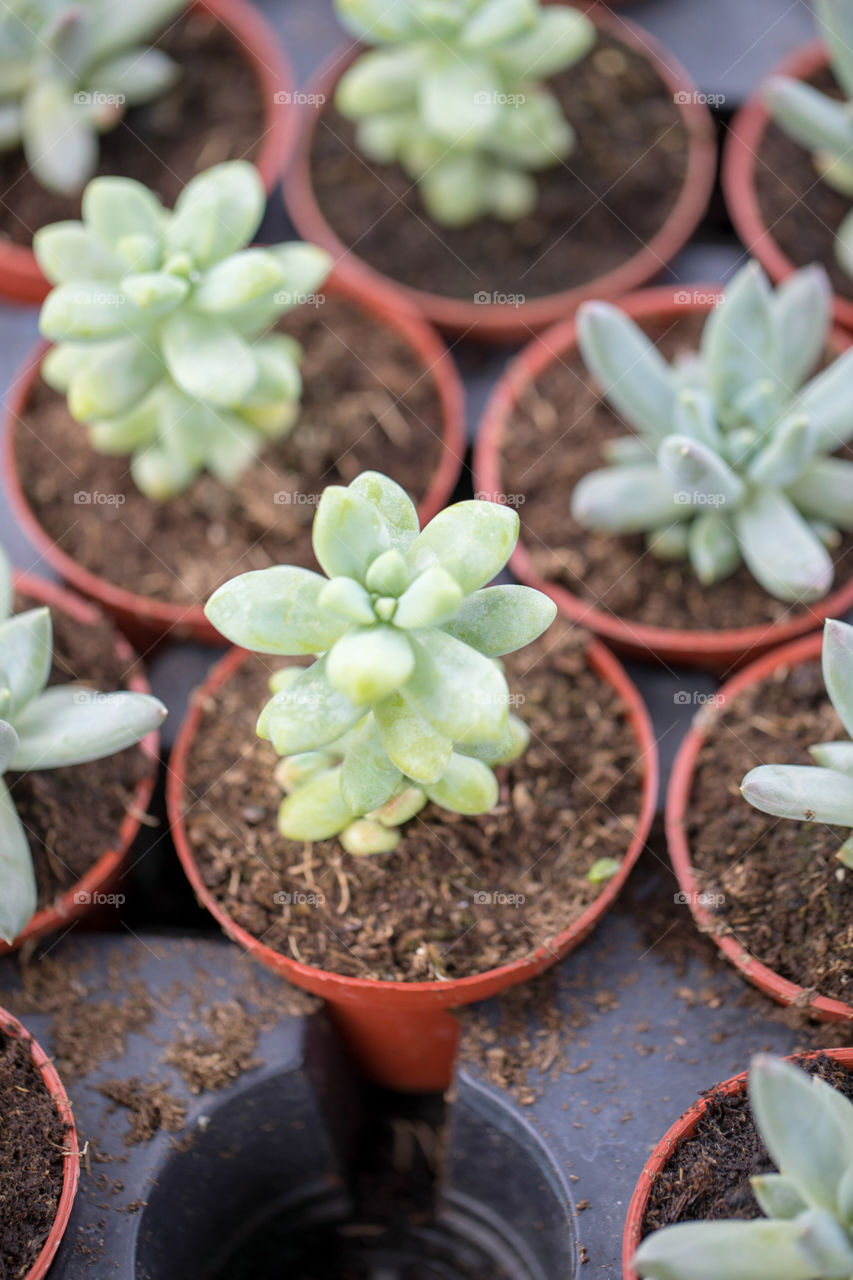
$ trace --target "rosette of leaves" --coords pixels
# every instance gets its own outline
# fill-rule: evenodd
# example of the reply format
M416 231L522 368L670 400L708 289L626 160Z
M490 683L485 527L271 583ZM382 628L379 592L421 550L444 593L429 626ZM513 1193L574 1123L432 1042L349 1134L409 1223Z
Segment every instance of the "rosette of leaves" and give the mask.
M655 1232L643 1241L632 1261L637 1273L652 1280L767 1280L840 1280L853 1274L853 1107L844 1095L819 1078L811 1077L787 1062L760 1055L753 1060L749 1080L749 1102L756 1125L779 1172L751 1178L753 1191L764 1217L749 1221L714 1221L678 1224Z
M186 0L7 0L0 14L0 150L22 146L29 170L43 187L66 196L79 192L98 166L99 134L116 125L127 108L150 102L172 86L180 74L178 66L161 50L147 46L148 41L186 7Z
M524 646L544 631L556 615L554 603L535 589L519 586L485 587L507 562L518 536L518 514L502 505L479 501L458 503L437 515L421 532L415 507L402 489L380 473L365 472L347 487L329 486L322 495L313 526L314 553L325 575L286 565L243 574L220 588L205 606L208 619L227 639L257 653L316 657L311 666L286 668L275 677L275 692L260 714L256 732L285 757L277 776L288 791L279 815L280 830L289 838L318 840L347 832L347 847L356 852L385 852L397 843L395 827L413 815L427 799L461 814L485 813L497 800L497 782L491 766L521 753L528 735L518 718L509 714L509 690L497 658Z
M380 46L361 55L340 79L334 100L340 113L357 122L356 142L364 154L378 163L398 163L418 185L426 208L435 219L448 225L466 225L487 213L514 222L534 208L538 191L532 173L556 164L573 150L575 135L560 106L541 81L575 64L595 42L595 27L573 7L553 5L542 7L538 0L414 0L337 0L337 12L348 30L366 44Z
M28 839L15 807L13 795L1 776L9 772L38 771L84 763L112 755L132 745L158 726L166 715L166 708L153 696L127 691L104 694L78 683L47 686L52 666L52 625L49 609L41 606L11 617L12 586L8 563L0 556L0 743L0 939L10 944L27 927L37 908L36 882Z
M604 450L612 465L585 475L573 491L572 514L583 527L618 534L644 533L649 551L663 560L687 559L701 582L709 586L729 575L743 562L764 590L785 601L812 601L826 594L833 580L833 564L827 549L839 543L839 530L853 530L853 462L829 456L853 437L853 348L809 379L825 348L831 317L831 296L826 274L817 266L798 271L773 292L759 266L751 262L733 279L722 300L705 321L699 350L669 364L642 330L618 308L602 302L584 304L578 315L578 342L584 360L613 408L636 433L610 442Z
M105 454L130 455L132 477L141 492L160 500L182 492L205 467L224 483L231 483L268 441L286 434L295 422L301 390L299 345L289 336L268 332L277 319L305 300L324 280L331 260L323 250L302 242L247 248L264 213L265 193L258 171L246 161L220 163L189 181L170 212L143 184L118 177L95 178L84 191L81 222L61 222L39 230L33 246L42 272L55 285L42 306L40 332L56 343L41 365L48 385L66 394L70 415L87 426L93 448Z

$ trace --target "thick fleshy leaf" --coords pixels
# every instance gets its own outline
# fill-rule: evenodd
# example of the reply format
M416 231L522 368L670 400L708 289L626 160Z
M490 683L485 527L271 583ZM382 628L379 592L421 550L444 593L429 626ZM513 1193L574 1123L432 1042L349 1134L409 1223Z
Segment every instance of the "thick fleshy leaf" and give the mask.
M453 747L453 740L437 732L427 719L421 715L399 695L395 694L376 704L374 713L385 750L396 766L409 777L420 783L432 783L438 780L447 767Z
M335 93L335 107L347 118L356 120L362 117L413 107L417 101L417 80L424 68L424 52L421 46L396 46L367 51L345 71L338 82Z
M607 467L588 473L576 486L571 498L571 513L574 519L585 528L623 534L643 532L675 521L689 519L694 513L686 501L677 499L670 480L656 463Z
M750 1178L752 1189L762 1211L767 1217L786 1220L792 1219L809 1207L800 1194L795 1185L790 1179L778 1174L769 1174Z
M13 800L5 783L0 778L0 940L10 944L22 933L36 912L37 904L36 883L29 843L17 813Z
M392 548L405 552L417 536L420 527L416 508L402 487L384 475L374 471L364 471L349 485L349 489L367 500L378 509L389 530Z
M690 506L709 505L718 508L736 506L744 496L745 486L740 478L717 453L699 441L685 436L671 435L662 442L658 450L659 465L667 478L675 495Z
M165 373L164 365L155 351L146 343L133 336L129 336L98 344L84 362L78 361L78 371L72 376L68 389L68 409L77 422L89 422L97 418L113 418L136 408Z
M115 249L119 242L127 236L139 236L158 244L166 218L166 213L159 201L143 184L130 179L110 176L97 178L88 184L83 195L82 204L83 221L100 242Z
M4 621L11 614L14 596L13 573L11 563L0 544L0 621Z
M0 718L0 776L7 771L17 749L18 741L18 736L12 724Z
M212 266L201 279L193 292L193 307L214 314L227 314L232 310L271 296L275 291L284 287L285 275L274 254L264 249L252 248L234 254Z
M399 690L413 672L415 660L410 641L403 633L389 626L354 627L334 644L327 657L327 674L332 683L356 705L363 706L382 699Z
M679 392L675 401L673 416L673 433L697 440L718 454L722 454L725 449L725 438L718 426L713 402L706 392L686 388Z
M50 612L47 607L38 607L6 619L0 626L0 687L8 688L10 696L8 708L9 713L19 712L44 688L51 669L53 650L53 636Z
M758 490L733 516L733 524L744 560L751 573L765 590L779 599L798 602L819 599L828 591L833 579L833 565L826 549L790 501L780 492L772 490Z
M578 344L586 366L597 381L610 404L632 426L652 442L660 441L672 430L676 385L671 369L652 342L632 320L616 307L604 302L587 302L580 307L577 317Z
M771 305L775 327L778 372L786 387L795 390L814 368L825 350L832 319L832 289L826 271L815 263L794 273L776 287Z
M739 394L757 382L777 377L775 346L775 328L772 309L772 292L764 273L757 263L751 262L741 269L726 288L724 302L710 313L703 330L701 350L705 363L709 390L719 411L726 411Z
M348 31L358 39L368 44L403 41L421 33L416 14L411 4L389 4L387 0L336 0L336 15Z
M425 129L450 144L461 143L470 148L491 129L500 111L499 99L503 86L487 59L468 54L464 62L439 46L432 65L424 66L417 84L420 111Z
M708 511L698 516L689 524L688 543L688 552L691 564L699 580L705 585L710 585L730 575L741 562L741 555L737 540L724 516L714 511Z
M651 554L662 561L682 561L688 556L689 534L697 521L686 522L680 523L671 523L649 531L646 536L646 544Z
M634 1255L633 1266L640 1276L655 1280L761 1280L817 1280L813 1262L798 1248L804 1230L797 1222L757 1221L722 1221L678 1224L656 1232L646 1238Z
M618 437L602 442L602 453L607 462L620 465L643 463L651 463L655 457L655 451L644 438L633 435L628 436Z
M371 856L393 852L398 846L401 836L399 831L378 821L366 818L353 820L341 833L340 842L345 851L354 856Z
M352 577L363 584L368 567L375 558L391 547L391 532L379 509L355 489L329 485L323 492L314 521L312 537L314 553L325 573L331 578L339 576Z
M121 283L121 288L140 311L150 320L159 319L175 310L187 297L190 285L186 279L165 271L150 271L139 273L132 273L125 276Z
M284 335L272 334L254 344L253 349L258 375L252 388L240 407L243 411L258 407L298 401L302 391L302 380L298 361L294 357L291 345Z
M380 807L394 795L403 778L402 772L388 757L375 719L371 714L360 727L354 730L344 759L341 778L342 793L347 804L355 814L365 814Z
M782 129L798 142L812 150L823 150L844 154L853 144L853 125L845 105L802 81L785 76L772 76L762 86L762 95L773 118Z
M332 611L347 622L368 626L372 625L376 620L370 594L361 584L348 577L336 577L325 582L317 599L320 609ZM318 646L318 650L328 646Z
M418 181L420 194L429 215L444 226L467 226L491 210L488 194L489 169L481 153L452 148L448 152L422 169L420 165L406 164L407 172ZM526 210L522 210L517 216L522 216Z
M536 27L539 15L537 0L484 0L466 23L460 34L460 43L463 48L476 49L488 49L505 41L513 40Z
M844 271L849 275L853 275L853 209L844 216L836 230L834 244L836 260Z
M544 80L577 62L595 44L597 28L575 8L565 5L556 5L540 10L536 26L530 31L517 37L502 48L494 51L493 56L500 69L514 80Z
M455 615L463 601L463 592L456 580L443 568L435 566L418 576L399 599L394 616L395 626L407 629L412 629L444 625Z
M459 743L498 741L503 733L507 718L508 692L505 678L494 662L442 631L436 631L423 638L414 632L409 637L415 657L414 671L402 691L405 700L430 722L437 731Z
M325 610L318 600L328 583L321 575L296 566L280 565L242 574L220 587L211 597L205 607L205 615L215 628L231 642L258 653L289 655L306 655L326 651L342 635L348 625L346 620Z
M332 263L331 254L318 246L300 241L293 241L272 246L267 250L275 259L284 274L284 286L275 300L279 310L288 310L302 303L322 285L329 273Z
M425 807L428 798L420 787L407 787L371 813L370 817L386 826L395 827L402 825L407 822Z
M402 552L393 547L373 560L368 569L365 581L369 591L392 597L399 597L405 592L410 580L410 573Z
M526 749L530 740L530 732L526 724L517 716L509 714L504 733L499 741L489 744L459 744L458 749L460 754L471 756L491 766L508 763L520 757Z
M144 5L127 4L102 6L92 32L92 50L100 59L131 45L145 41L157 34L185 8L186 0L147 0Z
M250 390L257 377L257 366L250 348L234 330L223 320L182 310L165 321L162 331L162 350L169 371L179 387L191 396L224 407L237 406Z
M177 63L161 50L152 46L127 49L100 63L92 72L90 78L97 91L103 94L121 95L124 100L123 107L131 107L153 101L175 84L180 77L181 71Z
M204 269L242 248L252 239L260 223L266 200L263 183L256 168L246 161L231 161L216 165L192 179L180 194L166 232L166 242L170 253L186 252L199 269Z
M849 736L853 739L853 627L839 620L829 619L824 624L822 651L822 671L827 693Z
M16 770L45 769L85 763L112 755L133 745L159 725L167 713L162 703L150 695L125 691L101 693L82 686L61 685L49 688L35 698L15 718L15 726L19 736L19 744L11 766Z
M747 773L741 784L741 793L751 805L762 812L781 817L806 821L815 821L853 827L853 778L830 769L807 765L774 765L760 765Z
M270 740L278 754L283 756L319 749L332 743L356 724L364 714L363 708L357 707L333 685L326 673L326 658L321 658L300 673L287 687L274 695L262 710L257 725L258 736Z
M445 629L451 636L474 648L487 657L492 658L513 652L532 642L548 628L556 615L556 605L543 593L532 588L518 585L484 588L465 600Z
M50 224L37 230L33 238L33 249L40 269L52 284L92 280L117 281L125 270L123 262L83 224L74 220Z
M426 794L433 802L454 812L469 815L482 814L491 809L497 802L499 790L496 777L489 767L477 759L454 752L445 772L437 782L425 787Z
M46 78L28 92L22 103L22 141L28 168L42 186L55 193L67 196L76 194L91 176L97 164L98 148L97 136L90 110L74 102L72 87L58 78Z
M853 777L853 742L845 740L812 745L809 749L809 753L817 765L824 768L835 770L843 774Z
M42 335L54 341L74 340L83 342L124 336L139 318L139 313L130 300L121 290L101 281L80 281L61 285L53 289L44 302L39 317L39 325Z
M834 74L848 97L853 96L853 12L846 0L815 0L815 13L823 39L827 45Z
M853 348L849 348L803 387L795 403L795 411L806 415L815 424L819 448L830 452L836 450L853 436Z
M412 543L408 550L407 561L414 573L420 573L436 565L447 571L458 583L466 595L489 582L503 568L514 548L518 536L519 518L514 510L496 503L475 500L458 503L440 512Z
M768 444L756 455L748 469L749 479L755 484L776 488L785 488L793 483L812 459L817 446L817 433L813 424L806 416L799 415L790 418L778 427Z
M340 784L341 772L340 768L321 773L310 779L283 800L279 809L277 819L279 831L287 838L295 840L316 841L331 838L339 834L356 815L350 809L343 797Z
M838 1221L834 1211L812 1209L803 1214L797 1221L805 1230L799 1247L812 1263L815 1274L827 1280L847 1280L853 1273L853 1245L847 1231Z
M788 496L805 515L827 521L840 528L853 529L853 462L844 459L833 458L819 458L808 464L799 477L787 489Z
M190 484L198 472L199 466L178 458L160 443L151 443L133 454L131 461L131 475L136 486L146 497L156 501L163 501L180 493Z

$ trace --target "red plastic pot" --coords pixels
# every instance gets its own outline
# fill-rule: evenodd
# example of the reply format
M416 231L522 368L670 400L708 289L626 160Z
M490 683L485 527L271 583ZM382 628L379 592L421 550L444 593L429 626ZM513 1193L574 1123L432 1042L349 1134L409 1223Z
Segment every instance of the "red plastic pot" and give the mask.
M264 114L263 136L256 164L269 194L285 167L295 135L296 113L289 101L286 107L282 105L281 93L292 97L295 81L289 61L274 32L260 12L246 0L193 0L193 8L210 14L233 34L235 46L251 65L258 83ZM0 296L15 301L34 303L42 301L50 287L39 269L31 249L0 238Z
M332 101L336 83L358 50L341 49L326 62L309 87L303 125L284 183L285 202L302 238L327 248L343 277L369 296L380 281L392 286L401 304L412 306L444 331L504 343L527 341L530 334L573 312L587 298L616 297L650 280L672 259L689 238L705 212L713 186L716 169L716 146L713 119L683 67L648 33L626 21L592 9L587 15L594 23L645 57L672 91L690 142L684 186L668 218L653 238L619 267L585 284L528 301L518 306L477 304L408 287L370 267L337 237L317 203L311 182L310 161L313 138L325 103Z
M782 977L759 961L740 945L734 936L721 932L719 920L702 903L686 836L686 827L692 782L699 752L713 729L713 718L697 717L684 739L673 765L666 802L666 829L669 853L681 889L686 898L698 927L709 936L746 979L780 1004L796 1006L822 1021L853 1022L853 1008L837 999L817 995ZM747 689L764 681L781 667L795 666L807 661L821 659L823 634L815 633L781 647L753 662L724 684L715 697L715 708L721 708Z
M54 571L83 595L95 600L120 626L142 652L167 636L173 640L187 639L220 646L223 638L204 617L203 604L185 605L155 600L110 583L74 560L56 544L37 519L22 487L15 460L15 435L48 345L40 342L17 376L7 398L4 466L7 494L17 523ZM455 365L438 335L418 317L401 315L382 290L367 300L335 275L323 285L324 292L349 299L363 309L369 321L392 329L396 336L408 344L434 382L441 406L442 452L419 511L424 524L448 502L461 472L465 456L464 393Z
M631 1264L635 1253L641 1242L643 1224L653 1183L668 1162L676 1146L693 1136L699 1121L708 1104L704 1096L695 1103L674 1123L654 1149L641 1174L630 1201L623 1235L622 1266L623 1280L639 1280ZM810 1060L821 1052L849 1070L853 1070L853 1049L827 1049L797 1056L794 1061ZM716 1086L713 1092L729 1095L740 1095L746 1087L748 1073L744 1072Z
M755 181L756 164L761 154L763 138L771 119L770 113L758 94L753 94L733 119L724 151L721 178L728 211L738 235L753 256L758 259L774 282L783 279L798 269L774 238L773 229L767 226L759 204ZM773 74L805 80L826 67L828 62L826 50L822 42L816 41L796 51L775 68ZM834 299L834 313L837 320L846 326L853 327L853 300L835 294ZM791 140L792 148L800 145Z
M38 1069L47 1090L66 1129L65 1136L63 1183L55 1220L48 1236L34 1264L26 1274L23 1280L43 1280L48 1272L68 1224L79 1180L79 1151L77 1134L71 1107L60 1079L50 1060L40 1046L20 1022L4 1009L0 1008L0 1029L8 1036L29 1044L34 1066Z
M800 608L796 616L781 622L717 631L688 631L627 620L587 602L565 588L542 577L534 570L523 532L509 564L520 580L549 594L564 614L607 640L621 652L637 657L722 672L801 634L814 630L828 617L842 616L853 604L853 578L821 600ZM507 422L529 385L555 361L569 359L576 354L577 338L574 318L557 324L523 348L499 380L485 408L473 455L474 490L498 501L513 488L513 477L504 474L502 448ZM619 307L636 321L667 321L709 311L723 291L716 284L676 290L666 286L638 292L620 300ZM850 337L840 331L833 331L832 350L839 351L850 345ZM571 494L566 495L567 512Z
M139 829L141 816L145 814L153 792L159 760L159 734L155 731L143 738L139 746L146 763L146 771L135 787L132 798L117 833L105 833L105 839L112 840L85 874L49 906L39 910L22 934L11 944L0 943L0 956L52 933L66 930L83 916L97 910L97 895L109 894L117 883ZM15 574L15 586L17 590L51 609L52 613L64 613L79 623L95 628L110 627L110 623L95 606L52 583L27 574ZM114 639L115 651L120 661L130 667L137 657L124 637L116 633ZM131 676L127 687L136 692L151 693L148 682L139 671Z
M205 885L188 839L184 819L187 759L200 721L202 704L230 681L248 656L244 650L233 649L216 665L192 701L172 752L167 788L167 806L175 844L185 872L200 903L216 918L227 935L249 954L297 986L325 999L330 1013L360 1069L369 1078L385 1086L406 1091L437 1091L450 1084L460 1029L450 1010L488 997L539 974L571 951L587 936L617 897L644 845L654 816L658 781L657 748L645 704L618 660L601 644L592 641L587 652L591 666L620 696L635 735L644 769L641 810L634 835L619 872L570 927L526 957L476 975L450 980L412 983L358 979L329 972L293 960L269 947L237 925Z

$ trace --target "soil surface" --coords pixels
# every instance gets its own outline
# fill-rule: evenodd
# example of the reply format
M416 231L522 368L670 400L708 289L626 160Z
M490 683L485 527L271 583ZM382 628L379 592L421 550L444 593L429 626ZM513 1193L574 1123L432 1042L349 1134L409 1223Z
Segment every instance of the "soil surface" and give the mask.
M16 455L22 487L39 522L70 557L94 573L124 588L163 601L189 606L204 602L217 586L240 573L282 562L315 567L310 537L317 496L328 483L347 484L365 469L381 470L400 483L416 501L423 500L441 453L442 411L435 383L411 348L391 330L348 302L329 294L321 305L302 307L279 327L297 337L304 347L302 409L291 436L270 446L231 488L204 474L181 496L159 504L143 496L132 483L126 458L105 457L90 449L84 428L69 418L64 399L39 381L16 432Z
M149 41L171 56L182 68L182 76L169 92L149 105L132 108L113 130L101 136L99 161L95 176L121 174L146 184L170 208L190 177L215 164L229 159L254 159L265 128L261 91L254 72L231 33L203 13L183 15L158 39ZM80 217L80 197L65 197L46 190L29 174L22 150L0 153L0 235L19 245L29 246L35 231L48 223Z
M62 1188L65 1128L41 1076L33 1064L29 1045L0 1031L0 1233L0 1274L6 1280L20 1280L27 1275L45 1243L55 1220Z
M86 873L107 849L116 846L121 823L133 798L134 789L150 767L139 749L134 747L102 760L39 772L7 773L6 779L28 837L36 871L39 909L48 906ZM126 687L134 671L116 655L112 628L92 628L52 609L54 656L49 685L79 682L107 692ZM37 606L37 602L18 597L14 612Z
M550 85L578 136L574 151L564 160L536 175L540 197L533 213L513 224L486 217L465 228L444 227L427 216L416 186L397 165L373 165L357 150L354 125L327 105L318 123L311 155L311 178L319 207L340 240L376 269L409 286L471 302L482 292L532 298L579 286L619 266L639 252L664 224L680 194L687 168L688 138L672 93L645 58L607 34L600 33L595 47L581 62L555 78Z
M682 629L713 631L790 620L805 612L767 594L742 564L734 574L709 588L702 585L687 562L664 563L648 553L643 535L622 536L585 530L572 519L570 508L572 491L584 475L608 464L602 449L607 441L631 432L600 395L578 352L560 355L525 392L504 427L501 472L503 490L516 505L522 522L521 536L537 573L608 614L643 624ZM704 317L642 324L668 358L696 348ZM837 567L835 587L840 587L853 570L849 556L853 535L846 534L831 554ZM849 445L838 456L853 458Z
M733 1096L716 1089L705 1095L709 1102L692 1137L681 1141L653 1183L643 1225L643 1235L678 1222L729 1219L747 1220L763 1217L750 1186L750 1177L777 1171L753 1122L746 1092ZM823 1054L815 1059L799 1064L811 1075L816 1075L830 1083L847 1097L853 1100L853 1075Z
M723 896L722 905L713 909L721 928L734 934L739 943L771 969L806 988L851 1002L853 975L853 875L837 862L837 852L849 832L846 828L776 818L760 813L740 797L738 787L746 771L761 763L812 764L808 745L845 738L844 730L827 697L818 660L797 667L778 669L771 678L744 692L713 721L712 731L700 754L688 805L686 836L701 892Z
M586 667L580 634L557 621L541 640L505 660L511 690L523 700L520 710L533 733L526 755L503 771L499 804L491 814L473 820L427 807L409 827L395 855L359 858L345 855L336 841L303 846L280 837L274 819L282 796L271 775L276 758L270 744L256 739L254 729L272 664L252 658L227 686L203 704L203 719L188 760L187 830L206 884L236 922L286 956L344 975L413 982L474 974L528 954L567 928L600 892L585 876L598 857L623 858L631 842L641 802L641 772L635 740L616 694Z

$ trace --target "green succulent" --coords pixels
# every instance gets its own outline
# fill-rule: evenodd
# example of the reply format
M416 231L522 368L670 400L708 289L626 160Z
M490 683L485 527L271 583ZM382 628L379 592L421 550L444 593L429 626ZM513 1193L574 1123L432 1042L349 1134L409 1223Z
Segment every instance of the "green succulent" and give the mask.
M47 685L52 665L52 626L49 608L39 607L11 617L12 585L8 562L0 555L0 742L0 939L10 944L30 922L37 907L36 884L28 838L15 808L13 796L1 776L9 771L43 770L88 762L109 756L132 745L160 724L167 710L155 697L134 692L101 693L80 684Z
M677 1224L646 1237L633 1258L633 1266L640 1276L658 1280L818 1280L842 1280L853 1275L853 1106L843 1095L821 1079L809 1076L789 1063L762 1055L753 1059L749 1080L749 1102L758 1130L779 1172L752 1178L753 1192L765 1218L748 1221L717 1221Z
M763 96L774 120L790 137L810 150L817 171L826 182L846 196L853 196L853 49L853 0L815 0L815 14L821 37L825 44L831 68L844 96L841 100L826 94L801 80L783 76L772 76L763 87ZM853 210L845 216L835 234L835 249L838 262L847 273L853 275Z
M396 844L394 828L415 814L427 798L455 812L474 814L490 809L498 797L492 766L521 753L528 735L518 718L509 714L508 686L496 658L526 645L550 626L556 607L544 594L523 586L483 587L504 567L518 538L518 515L501 504L462 501L440 513L421 532L414 505L400 487L377 472L365 472L347 487L328 486L323 493L313 525L313 551L326 577L299 567L278 566L241 575L214 592L204 612L227 639L258 653L316 657L311 666L286 668L275 677L274 694L261 713L256 730L285 758L276 776L288 792L279 814L280 831L289 838L319 840L346 832L346 846L355 852L382 852Z
M735 277L705 324L699 349L670 366L647 336L618 308L602 302L584 303L578 314L578 339L582 357L613 408L637 433L611 441L604 453L613 464L584 476L573 491L572 516L586 528L620 534L645 533L650 552L663 560L688 559L699 580L707 585L727 577L742 563L769 594L786 601L812 601L826 594L834 576L828 548L838 544L840 530L853 530L853 462L828 456L853 437L853 348L805 383L825 349L831 319L831 293L825 273L817 266L798 271L773 292L758 265L751 262Z
M465 225L488 213L513 222L534 208L538 189L530 172L548 168L572 152L575 136L558 103L541 81L579 61L595 42L595 26L574 8L554 5L542 8L539 0L336 0L337 13L350 32L366 44L385 46L362 54L340 79L334 100L340 113L357 122L356 141L363 153L378 163L398 162L418 186L427 209L436 220L449 225Z
M58 344L46 356L41 369L48 384L67 395L70 414L88 427L92 447L105 454L130 455L134 483L148 496L159 500L183 491L204 467L229 484L269 440L287 433L295 421L301 389L299 345L286 335L267 333L276 320L311 294L325 278L331 260L323 250L298 242L247 249L264 213L265 193L258 171L248 162L220 163L188 182L170 213L143 184L117 177L98 178L89 183L83 195L82 222L60 222L37 231L33 244L39 265L54 287L42 305L40 332Z
M145 43L186 7L187 0L7 0L0 15L0 150L22 146L29 169L42 186L61 195L72 195L79 191L98 166L99 134L116 125L127 107L145 104L159 96L177 80L180 68L159 49L147 47Z

